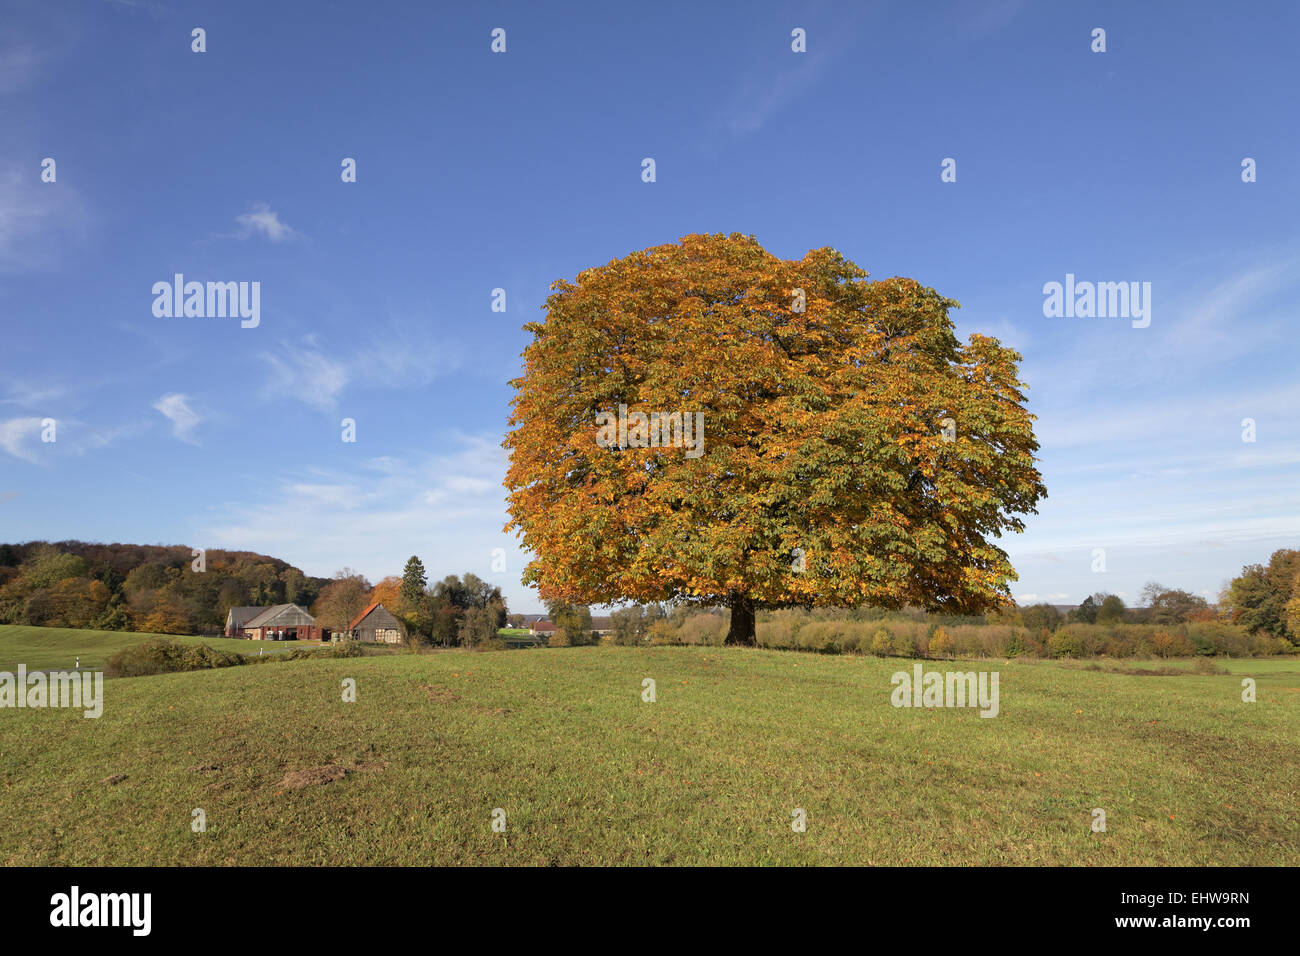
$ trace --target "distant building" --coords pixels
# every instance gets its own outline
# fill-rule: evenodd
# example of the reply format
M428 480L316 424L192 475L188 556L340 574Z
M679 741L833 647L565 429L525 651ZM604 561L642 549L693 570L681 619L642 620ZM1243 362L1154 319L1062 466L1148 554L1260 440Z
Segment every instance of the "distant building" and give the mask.
M368 643L398 644L404 641L406 634L405 626L380 603L376 602L369 606L351 622L348 629L352 639Z
M231 636L243 636L253 640L322 640L323 630L305 609L295 604L283 604L265 608L257 609L260 613L240 625L243 634ZM235 611L249 610L245 608L232 609L227 621L228 629L235 619Z
M558 630L557 626L549 619L544 618L532 622L529 626L529 634L533 636L548 636ZM602 636L612 632L612 622L610 617L593 617L591 619L591 632L596 635Z
M247 634L244 631L245 624L265 611L266 607L230 607L224 629L224 636L228 638L246 638Z

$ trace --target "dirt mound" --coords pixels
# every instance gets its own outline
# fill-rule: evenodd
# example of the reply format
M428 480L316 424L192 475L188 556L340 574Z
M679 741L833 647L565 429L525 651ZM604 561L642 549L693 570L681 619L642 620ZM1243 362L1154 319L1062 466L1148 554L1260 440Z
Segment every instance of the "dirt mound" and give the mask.
M450 703L460 699L459 695L447 689L427 684L419 684L420 688L423 689L428 697L440 703Z
M326 784L341 780L351 771L336 765L324 765L286 773L279 786L283 789L292 790L302 789L309 786Z

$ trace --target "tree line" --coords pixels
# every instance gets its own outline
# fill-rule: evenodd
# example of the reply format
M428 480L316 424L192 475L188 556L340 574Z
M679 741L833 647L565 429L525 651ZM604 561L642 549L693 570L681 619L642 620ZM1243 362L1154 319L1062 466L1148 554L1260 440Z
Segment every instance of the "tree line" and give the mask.
M1272 554L1268 563L1248 565L1219 592L1217 606L1194 594L1151 581L1143 588L1138 607L1128 607L1118 595L1102 593L1091 595L1065 615L1052 605L1041 603L1022 608L1005 609L994 616L1002 623L1018 623L1031 628L1052 631L1065 624L1173 624L1219 622L1237 625L1253 636L1268 636L1300 645L1300 549L1279 549Z
M312 604L329 580L307 575L283 560L247 551L208 550L198 557L188 546L175 546L91 543L73 540L56 542L35 541L22 544L0 544L0 623L180 634L220 632L231 606L267 606L281 603Z
M311 609L319 624L334 631L343 631L371 604L380 603L406 625L409 641L447 647L456 646L480 647L497 640L498 629L507 626L508 609L500 588L471 573L447 576L430 585L422 561L413 554L406 563L402 575L386 577L373 586L361 573L346 568L339 571L322 589Z

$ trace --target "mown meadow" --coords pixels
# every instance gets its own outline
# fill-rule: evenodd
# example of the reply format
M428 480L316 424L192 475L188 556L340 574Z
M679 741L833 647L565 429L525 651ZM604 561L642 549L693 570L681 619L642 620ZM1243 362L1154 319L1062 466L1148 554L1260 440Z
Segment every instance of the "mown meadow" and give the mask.
M1217 660L1214 673L1198 673L1192 662L922 661L925 670L996 670L1000 676L1000 714L985 720L975 710L892 707L891 673L911 670L916 660L723 648L604 646L491 653L455 651L280 663L107 681L101 719L66 710L0 710L0 864L24 864L451 864L1300 865L1300 662L1293 659ZM1243 702L1241 681L1257 681L1257 702ZM1106 832L1094 832L1094 808L1106 811ZM195 809L202 809L207 831L192 831ZM807 815L804 833L791 828L797 810ZM342 700L348 679L355 682L356 702ZM646 677L654 680L655 702L644 701ZM496 810L504 811L504 833L491 826Z

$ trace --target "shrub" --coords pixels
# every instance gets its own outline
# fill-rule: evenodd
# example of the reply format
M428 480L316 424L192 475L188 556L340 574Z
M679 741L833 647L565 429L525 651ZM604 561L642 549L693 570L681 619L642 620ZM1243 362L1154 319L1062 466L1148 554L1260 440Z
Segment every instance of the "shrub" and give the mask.
M1074 657L1079 656L1079 644L1077 638L1068 626L1051 634L1047 641L1047 651L1052 658Z
M840 636L840 650L845 653L857 652L864 644L870 640L868 626L865 622L857 622L850 620L843 625Z
M883 657L890 656L893 652L893 641L891 633L883 628L878 628L873 635L870 646L871 652L877 656Z
M345 640L317 650L305 649L307 656L331 659L362 657L366 655L366 651L362 643L354 640Z
M728 628L728 620L722 615L714 613L704 612L693 614L685 619L677 632L675 642L687 645L719 646L723 644Z
M798 632L798 646L803 649L826 653L838 653L842 650L843 632L846 624L838 621L817 621L803 625Z
M106 675L112 677L125 677L142 676L235 666L246 663L246 659L241 655L222 652L205 645L190 645L164 639L151 639L140 644L122 649L111 657L105 668Z
M951 635L946 632L943 627L937 627L929 637L928 654L932 657L951 656L955 649L955 643Z
M793 622L788 618L773 620L756 623L756 643L762 647L777 649L788 649L795 646Z
M1162 657L1175 657L1192 656L1194 652L1194 646L1184 633L1178 632L1170 632L1162 629L1155 632L1151 637L1151 642L1155 655Z
M928 627L923 621L891 620L886 625L893 637L893 647L896 656L909 657L924 656L928 649L927 633Z

